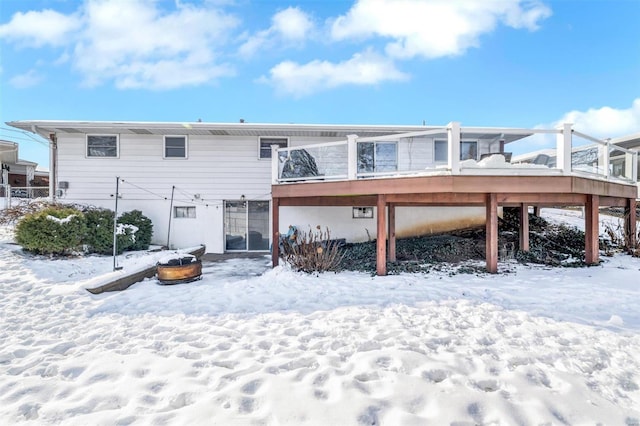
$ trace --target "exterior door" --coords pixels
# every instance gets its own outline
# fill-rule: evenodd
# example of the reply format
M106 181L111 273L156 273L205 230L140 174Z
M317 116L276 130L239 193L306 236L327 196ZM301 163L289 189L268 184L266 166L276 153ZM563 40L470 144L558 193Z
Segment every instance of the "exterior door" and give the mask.
M225 231L225 251L265 251L269 250L269 220L270 206L269 201L251 201L238 200L234 201L225 201L225 217L224 221Z

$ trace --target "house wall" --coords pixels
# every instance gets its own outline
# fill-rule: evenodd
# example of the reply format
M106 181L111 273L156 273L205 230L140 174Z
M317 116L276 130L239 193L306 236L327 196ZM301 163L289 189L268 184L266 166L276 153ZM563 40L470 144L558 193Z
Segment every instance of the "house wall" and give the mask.
M68 182L68 189L63 189L59 199L63 202L86 204L115 209L116 175L125 181L120 183L118 206L119 212L139 209L154 222L153 244L165 245L168 241L172 247L184 247L206 243L208 252L224 252L224 200L239 200L243 195L246 200L270 200L271 174L271 159L259 159L258 137L188 136L188 159L163 159L163 137L156 135L119 135L119 158L86 158L86 136L82 134L58 134L58 182ZM176 186L173 206L196 206L196 218L174 218L171 223L171 236L168 240L168 232L172 186ZM318 138L290 137L290 145L295 146L337 140L333 138Z
M349 242L362 242L375 239L377 235L377 208L374 207L374 217L370 219L353 218L352 207L324 207L320 209L316 207L280 207L280 232L286 233L290 224L305 232L320 226L323 231L326 227L330 230L332 238L344 238ZM396 236L400 238L438 233L480 225L485 223L485 209L481 207L396 207Z
M206 243L208 253L224 253L224 200L270 200L271 172L271 159L259 159L259 143L257 137L209 136L188 136L188 159L163 159L163 137L158 135L119 135L119 158L86 158L86 136L82 134L58 134L58 182L68 182L68 188L62 190L59 201L92 205L115 209L116 176L120 178L118 213L139 209L154 222L153 244L188 247ZM346 238L350 241L365 241L369 238L375 238L375 219L353 219L351 207L331 207L327 208L281 208L280 232L286 232L290 223L303 227L320 225L329 227L334 238ZM468 226L484 221L484 209L468 210L454 208L397 208L397 233L400 237L448 230L459 225ZM410 161L412 170L433 165L433 139L424 139L419 143L399 145L398 150L399 167ZM196 206L196 218L173 218L168 235L172 186L175 186L173 206ZM335 138L318 138L290 137L290 147L340 140ZM479 143L479 153L483 152L483 145Z

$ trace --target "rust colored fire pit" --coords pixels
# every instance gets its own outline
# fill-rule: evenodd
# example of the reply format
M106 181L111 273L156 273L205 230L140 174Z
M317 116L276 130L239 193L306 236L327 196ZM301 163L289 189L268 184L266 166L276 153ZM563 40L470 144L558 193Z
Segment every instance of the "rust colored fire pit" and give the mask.
M186 283L201 279L202 271L202 264L200 260L197 260L195 256L191 255L181 255L168 259L164 259L157 264L157 278L159 283L163 285L168 285Z

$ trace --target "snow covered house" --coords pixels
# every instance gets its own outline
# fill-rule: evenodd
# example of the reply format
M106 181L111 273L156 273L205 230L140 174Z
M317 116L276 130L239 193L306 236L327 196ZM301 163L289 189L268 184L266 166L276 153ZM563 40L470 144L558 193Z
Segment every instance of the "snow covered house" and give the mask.
M621 206L632 202L629 184L635 177L635 164L624 176L576 175L570 164L573 132L570 126L552 130L461 127L458 122L443 126L394 126L222 123L37 121L15 121L6 124L20 129L35 132L51 141L51 192L59 201L91 204L113 209L118 194L119 211L140 209L154 222L154 243L175 246L207 245L207 252L268 251L279 232L286 232L290 224L304 229L319 225L330 229L333 237L356 241L378 238L378 273L386 272L382 260L395 257L395 236L417 235L487 223L489 234L495 236L499 206L556 204L585 205L599 200ZM558 163L554 167L511 164L510 147L540 133L556 134ZM494 271L497 260L497 241L487 245L488 268ZM590 260L598 259L591 239ZM388 235L389 249L382 246ZM277 257L277 243L272 255Z

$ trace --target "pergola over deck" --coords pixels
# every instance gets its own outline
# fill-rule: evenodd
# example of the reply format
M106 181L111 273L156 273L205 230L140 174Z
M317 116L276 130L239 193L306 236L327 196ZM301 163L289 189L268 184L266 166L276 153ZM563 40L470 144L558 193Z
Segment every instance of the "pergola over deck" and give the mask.
M551 133L557 133L557 162L554 168L511 170L463 169L459 161L460 142L463 131L456 122L444 128L448 146L448 167L444 169L423 170L409 175L394 174L358 176L356 143L372 140L352 137L345 141L347 154L347 176L319 177L297 177L295 181L280 179L281 173L282 152L309 147L275 149L273 154L274 176L272 191L273 266L278 265L279 209L285 206L353 206L373 205L377 207L377 275L386 275L386 261L396 261L395 208L409 206L484 206L486 213L486 268L491 273L497 272L498 260L498 206L515 206L520 208L520 250L529 251L528 210L530 206L585 206L585 263L592 264L599 263L599 206L624 207L626 214L625 232L630 246L635 244L637 188L634 184L637 176L635 153L629 153L627 172L624 176L610 176L608 156L610 151L606 141L592 140L604 146L601 173L586 174L572 168L572 131L569 125ZM503 137L510 129L498 129L496 134ZM400 140L404 135L394 135L386 140ZM524 130L511 129L514 134L526 134ZM433 129L421 134L434 134Z

